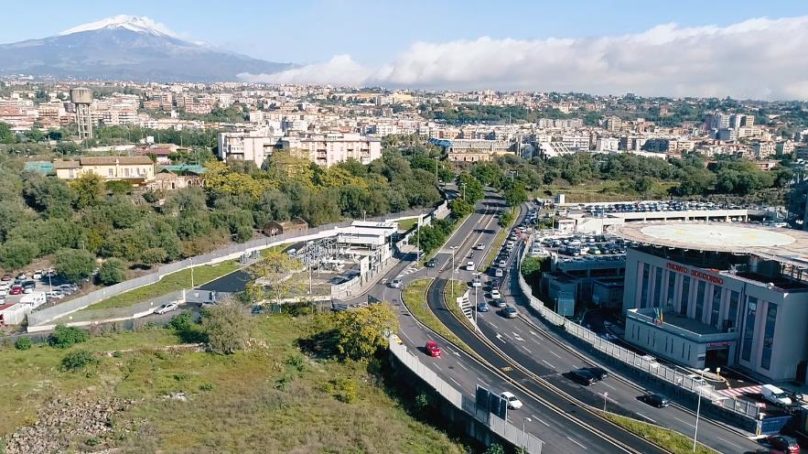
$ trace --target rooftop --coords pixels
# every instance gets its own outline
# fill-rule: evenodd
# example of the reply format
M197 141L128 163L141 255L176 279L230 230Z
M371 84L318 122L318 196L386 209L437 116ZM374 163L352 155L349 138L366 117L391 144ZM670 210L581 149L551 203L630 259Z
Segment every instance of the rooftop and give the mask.
M768 259L791 264L800 268L808 268L808 232L781 228L773 228L750 224L704 223L669 222L667 223L637 223L615 226L610 232L627 240L653 246L660 246L688 250L747 254L759 256Z

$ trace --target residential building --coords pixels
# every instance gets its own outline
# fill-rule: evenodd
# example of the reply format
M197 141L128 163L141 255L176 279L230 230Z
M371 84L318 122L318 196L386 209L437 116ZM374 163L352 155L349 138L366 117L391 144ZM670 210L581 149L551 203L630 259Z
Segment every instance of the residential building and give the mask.
M235 132L226 132L218 134L218 155L221 160L225 162L238 161L250 161L254 162L256 166L260 168L276 147L281 136L280 133L266 127L247 131Z
M106 156L104 157L83 157L77 160L54 160L54 168L57 178L65 180L73 180L87 173L93 173L108 181L113 180L126 180L136 184L151 181L155 176L155 165L149 157L143 156Z
M351 159L355 159L363 164L367 164L381 157L381 140L357 134L320 134L303 137L285 137L280 140L280 149L287 150L299 153L316 164L327 167Z

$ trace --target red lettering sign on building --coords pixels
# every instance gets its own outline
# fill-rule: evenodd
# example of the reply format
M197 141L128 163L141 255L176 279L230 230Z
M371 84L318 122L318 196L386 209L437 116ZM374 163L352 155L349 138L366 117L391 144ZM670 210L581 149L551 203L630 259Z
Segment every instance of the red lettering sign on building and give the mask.
M707 273L698 269L691 270L685 266L675 263L671 262L667 262L666 268L673 271L684 274L690 274L694 278L699 279L710 282L716 285L723 285L724 283L723 278Z

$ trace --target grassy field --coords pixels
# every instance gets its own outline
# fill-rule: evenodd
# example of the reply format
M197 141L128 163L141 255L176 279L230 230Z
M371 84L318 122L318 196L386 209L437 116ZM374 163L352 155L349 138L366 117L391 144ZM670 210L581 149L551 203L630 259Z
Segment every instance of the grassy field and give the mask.
M641 436L646 439L676 454L692 453L692 438L686 436L677 432L630 418L605 412L601 412L602 416L631 432ZM695 452L698 454L717 454L718 452L699 443Z
M149 299L158 297L172 292L191 287L191 269L186 269L163 277L159 282L130 291L110 298L90 306L83 310L93 310L126 307ZM211 281L237 270L240 265L235 261L227 261L212 265L194 267L194 285L200 285Z
M434 279L421 279L412 282L405 288L402 296L403 302L415 318L429 328L465 350L471 351L462 341L440 322L427 305L427 290L432 283Z
M398 221L398 229L401 231L408 231L417 225L418 219L419 218L409 218L411 219L406 219Z
M93 337L87 342L65 351L40 344L25 352L8 347L0 348L0 380L4 384L5 396L0 402L0 437L5 437L41 417L39 410L52 399L95 400L113 397L134 399L134 406L114 416L112 434L93 448L85 445L88 440L68 440L72 452L108 448L125 452L407 452L420 453L437 452L462 453L465 448L434 428L415 419L404 410L404 403L384 391L377 376L369 373L368 363L313 359L301 354L296 342L323 328L314 316L271 315L259 318L256 339L261 347L229 356L221 356L198 351L170 352L158 350L161 346L181 343L170 330L155 328L140 332ZM97 355L100 364L82 372L62 372L59 367L62 356L76 348L99 352L123 352L112 355ZM356 397L347 401L338 397L346 383L356 389ZM166 394L185 392L186 400L165 399Z
M446 304L450 311L470 329L474 330L474 326L472 323L462 312L459 306L455 303L459 297L463 296L469 290L469 298L471 303L474 304L474 289L469 287L468 283L457 280L454 280L454 294L452 291L452 287L449 282L445 288L444 295ZM485 299L481 296L484 292L480 288L479 292L481 302Z
M654 189L646 194L640 194L625 188L626 183L618 181L599 181L574 186L570 185L561 185L555 184L544 186L534 195L543 198L548 197L547 191L553 195L562 193L565 194L567 203L587 203L624 201L667 198L669 189L676 186L676 183L666 182L657 182Z

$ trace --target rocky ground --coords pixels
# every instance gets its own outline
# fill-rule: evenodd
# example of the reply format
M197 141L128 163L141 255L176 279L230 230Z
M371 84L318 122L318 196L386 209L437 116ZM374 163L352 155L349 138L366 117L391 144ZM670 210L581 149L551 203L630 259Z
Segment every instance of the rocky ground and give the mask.
M106 444L106 438L112 431L112 419L115 414L124 411L133 405L134 401L116 398L95 400L86 400L79 398L60 398L50 403L40 412L38 420L32 425L23 427L7 437L5 453L10 454L40 454L62 452L69 450L86 451L102 451Z

